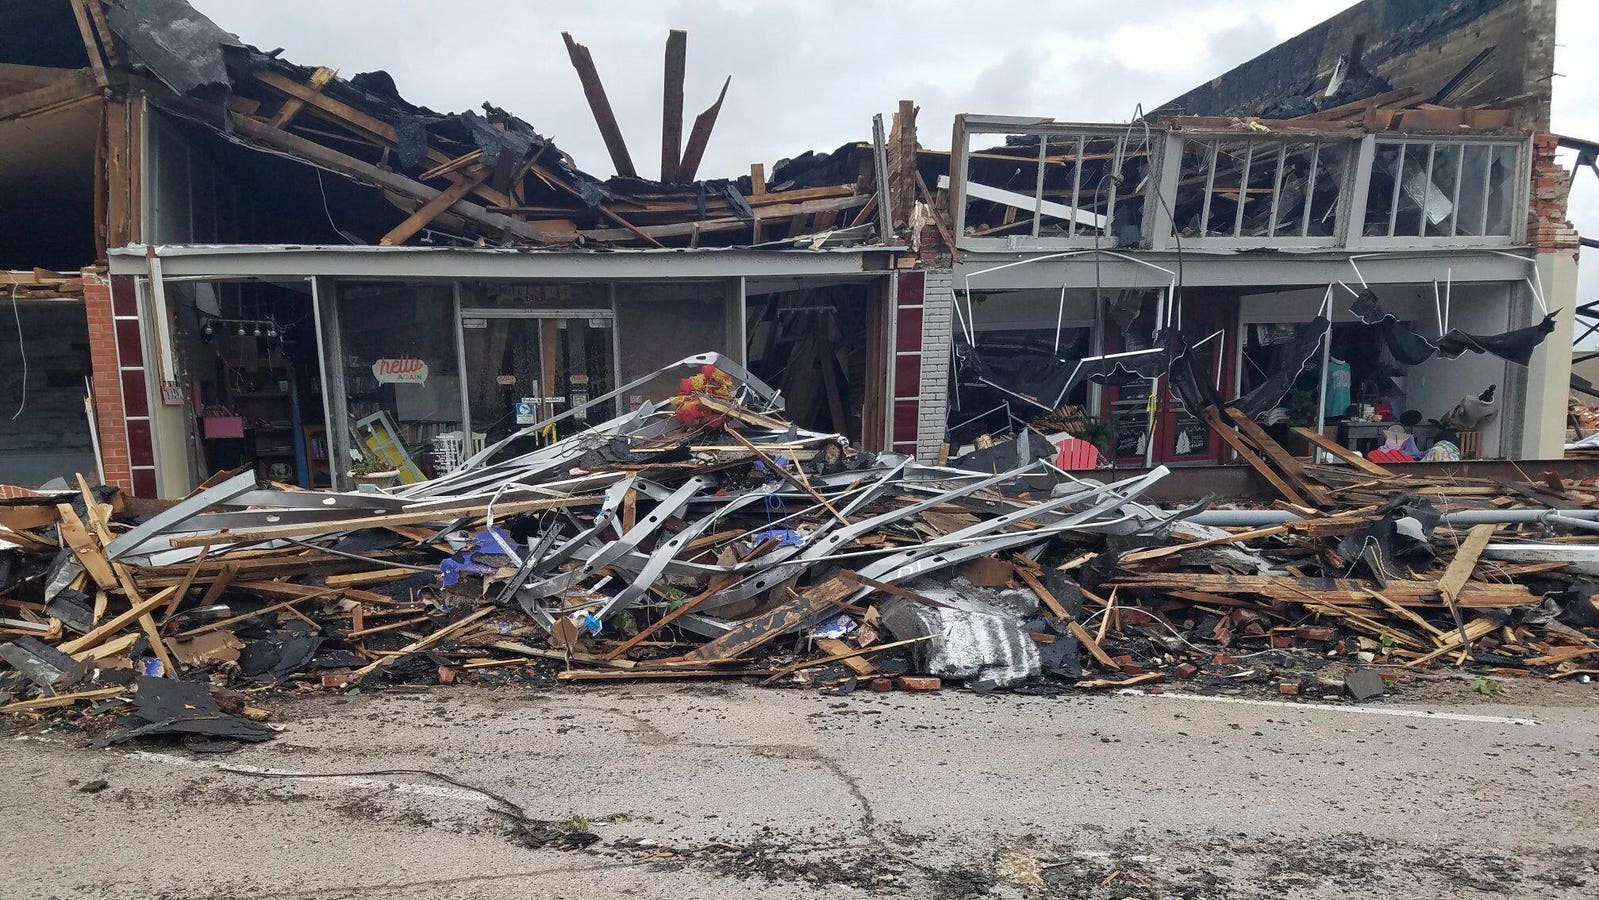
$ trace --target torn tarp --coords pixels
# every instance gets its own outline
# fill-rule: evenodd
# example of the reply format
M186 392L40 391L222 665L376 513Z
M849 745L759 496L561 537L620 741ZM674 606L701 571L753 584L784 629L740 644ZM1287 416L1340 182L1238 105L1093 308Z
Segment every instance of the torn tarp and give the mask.
M1437 340L1430 340L1405 326L1394 314L1385 310L1376 294L1368 288L1348 308L1364 325L1380 327L1382 337L1394 359L1405 365L1417 365L1436 354L1447 359L1457 358L1467 352L1491 354L1521 366L1528 366L1533 352L1554 330L1555 313L1548 313L1542 322L1532 326L1492 335L1474 335L1454 328Z
M95 742L100 746L127 741L139 737L171 734L229 739L234 741L259 742L273 738L277 732L265 725L223 712L204 685L165 678L141 676L137 682L133 711L123 719L121 726Z
M1272 366L1265 380L1250 391L1227 404L1238 409L1252 419L1277 406L1292 387L1301 372L1309 368L1320 352L1322 340L1331 325L1325 316L1319 316L1310 322L1297 327L1291 342L1276 347Z

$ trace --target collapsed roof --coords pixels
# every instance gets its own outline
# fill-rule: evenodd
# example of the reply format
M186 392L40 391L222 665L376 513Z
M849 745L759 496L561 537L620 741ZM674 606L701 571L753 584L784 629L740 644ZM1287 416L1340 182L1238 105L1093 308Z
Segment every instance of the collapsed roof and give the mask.
M601 180L581 170L573 159L526 121L485 101L480 110L445 114L405 100L390 74L379 70L342 78L328 68L302 66L244 43L181 0L109 0L103 14L130 85L142 89L162 110L202 123L233 142L291 158L375 188L409 216L377 241L385 245L409 242L436 222L443 233L490 245L561 247L608 245L643 247L774 244L785 247L876 241L876 191L871 145L857 143L776 163L769 182L758 165L739 178L697 180L693 176L720 101L697 120L688 145L672 165L673 183L651 181L629 174ZM672 81L672 49L676 49L680 85L682 40L676 31L669 44L668 79ZM587 92L592 75L572 55ZM607 123L595 106L602 133Z

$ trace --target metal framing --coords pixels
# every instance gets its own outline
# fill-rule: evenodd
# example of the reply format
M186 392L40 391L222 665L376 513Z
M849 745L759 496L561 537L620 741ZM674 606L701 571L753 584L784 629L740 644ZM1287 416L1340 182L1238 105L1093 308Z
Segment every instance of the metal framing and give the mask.
M1531 138L1496 135L1394 134L1355 136L1335 133L1289 132L1255 135L1216 130L1174 131L1170 127L1150 125L1150 174L1142 194L1144 226L1140 249L1159 251L1181 245L1186 249L1329 249L1374 250L1507 248L1525 241L1525 212L1530 198ZM1122 125L1057 123L1048 118L957 115L949 183L956 245L961 249L979 253L1040 252L1115 244L1113 235L1081 235L1074 217L1066 224L1067 236L1044 237L1039 234L1045 203L1043 162L1048 148L1076 141L1078 161L1088 139L1114 138L1118 159L1136 139L1144 123ZM1454 149L1457 175L1453 189L1456 210L1463 180L1465 147L1474 144L1513 149L1516 155L1509 235L1459 235L1426 235L1392 235L1397 198L1389 197L1390 233L1368 238L1363 232L1372 167L1379 144L1399 146L1402 160L1427 148L1422 172L1429 177L1440 158L1436 148ZM1234 211L1229 234L1175 235L1173 218L1182 174L1182 149L1186 140L1209 144L1199 222L1208 228L1221 142L1241 143L1244 155L1239 174L1239 192L1247 191L1252 172L1276 158L1276 169L1270 186L1272 207L1266 235L1243 236L1243 203ZM972 236L965 234L973 135L1037 135L1040 145L1036 159L1016 158L1019 165L1035 164L1030 232L1001 236ZM1278 234L1280 192L1289 149L1309 146L1310 170L1297 234ZM1330 173L1340 186L1331 235L1309 236L1316 184ZM1077 210L1083 189L1080 162L1073 166L1072 210ZM1107 194L1107 231L1114 216L1114 203L1128 198L1112 183ZM1347 147L1344 157L1330 167L1325 147Z

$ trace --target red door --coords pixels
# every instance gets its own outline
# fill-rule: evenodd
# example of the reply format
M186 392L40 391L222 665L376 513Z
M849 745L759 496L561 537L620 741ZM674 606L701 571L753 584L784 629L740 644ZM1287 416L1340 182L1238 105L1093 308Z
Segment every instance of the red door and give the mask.
M1120 387L1107 385L1102 392L1102 414L1117 424L1114 456L1118 465L1137 466L1149 459L1155 464L1220 462L1223 444L1197 412L1189 412L1170 389L1169 379L1163 376L1152 382L1142 379ZM1191 291L1185 293L1179 330L1194 348L1196 370L1213 377L1222 396L1231 396L1236 337L1237 297ZM1107 319L1106 353L1149 348L1157 315L1157 296L1146 294L1137 316L1126 330L1112 317ZM1153 427L1153 452L1149 451L1151 423ZM1150 392L1156 393L1152 410Z

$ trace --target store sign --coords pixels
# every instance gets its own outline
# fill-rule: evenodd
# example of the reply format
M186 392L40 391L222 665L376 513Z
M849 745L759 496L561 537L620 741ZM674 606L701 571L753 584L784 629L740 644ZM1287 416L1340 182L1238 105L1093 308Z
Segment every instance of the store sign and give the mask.
M426 382L429 371L427 363L421 359L409 358L382 358L373 363L372 370L375 379L380 383L393 383L422 384Z

